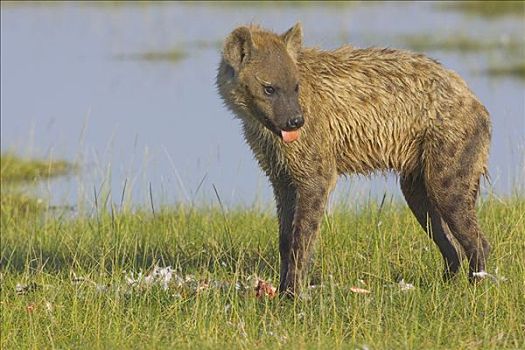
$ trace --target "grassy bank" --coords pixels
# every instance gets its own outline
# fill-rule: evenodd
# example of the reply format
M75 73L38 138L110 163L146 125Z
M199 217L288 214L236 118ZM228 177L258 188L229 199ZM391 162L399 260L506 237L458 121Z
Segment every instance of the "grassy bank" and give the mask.
M34 198L29 192L31 185L43 180L68 174L74 170L74 166L62 160L49 160L45 161L32 159L25 159L8 153L0 156L0 177L1 195L0 202L2 209L2 215L13 216L18 216L19 212L31 213L35 213L44 209L46 205L46 200Z
M3 154L0 158L0 181L7 184L11 183L30 182L39 181L48 178L67 174L74 168L67 162L60 160L49 160L45 161L32 159L27 159L21 158L12 154Z
M487 18L499 18L509 16L513 16L518 18L525 17L525 5L523 1L456 1L452 2L442 2L435 4L439 8L463 12L468 15L475 16L481 16Z
M56 213L21 211L2 201L0 275L2 317L1 322L1 348L213 348L264 348L285 346L291 348L344 347L378 349L406 348L437 349L521 348L525 342L524 256L525 201L518 197L502 201L492 198L480 202L479 218L494 248L488 271L496 276L477 286L468 285L464 271L450 284L441 281L441 257L405 206L393 204L380 208L374 202L358 210L340 207L325 218L312 272L315 287L308 289L301 300L287 301L267 297L257 298L253 285L261 278L275 285L278 281L277 225L273 213L249 209L224 212L217 208L170 207L153 213L147 210L95 212L66 220Z
M498 76L508 76L520 78L525 80L525 63L521 62L521 63L511 64L504 66L497 66L489 67L486 71L489 75Z

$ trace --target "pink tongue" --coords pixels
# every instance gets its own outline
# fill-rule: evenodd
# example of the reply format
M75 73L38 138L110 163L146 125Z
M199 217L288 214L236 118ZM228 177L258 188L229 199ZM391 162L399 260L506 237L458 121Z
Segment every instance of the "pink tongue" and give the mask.
M284 142L288 143L297 140L299 137L299 131L297 130L293 131L281 131L282 137Z

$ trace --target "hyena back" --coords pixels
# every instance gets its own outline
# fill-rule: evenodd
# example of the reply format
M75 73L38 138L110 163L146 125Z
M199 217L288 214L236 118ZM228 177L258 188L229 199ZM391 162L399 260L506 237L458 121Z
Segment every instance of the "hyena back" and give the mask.
M297 24L281 36L254 26L236 28L226 39L217 78L218 90L226 104L242 122L245 139L272 183L278 211L280 245L280 291L294 295L305 273L307 260L315 241L328 197L339 174L367 174L377 171L396 171L400 176L401 188L408 204L419 222L439 247L445 262L445 276L450 277L458 271L463 252L469 262L469 275L472 280L484 269L490 247L478 224L475 208L480 176L486 173L491 127L488 112L458 75L444 68L437 62L422 55L400 50L370 48L358 49L347 46L329 52L302 47L302 27Z

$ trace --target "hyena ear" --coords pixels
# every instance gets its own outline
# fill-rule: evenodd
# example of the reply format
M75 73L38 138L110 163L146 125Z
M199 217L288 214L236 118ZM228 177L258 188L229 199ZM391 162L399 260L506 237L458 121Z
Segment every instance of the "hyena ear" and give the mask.
M242 64L249 58L253 51L255 47L253 42L251 33L248 27L239 27L232 32L226 39L223 48L223 56L227 63L237 72L238 72Z
M303 35L302 26L300 22L298 22L291 28L288 31L281 35L281 37L283 40L289 53L292 57L295 60L299 51L302 46Z

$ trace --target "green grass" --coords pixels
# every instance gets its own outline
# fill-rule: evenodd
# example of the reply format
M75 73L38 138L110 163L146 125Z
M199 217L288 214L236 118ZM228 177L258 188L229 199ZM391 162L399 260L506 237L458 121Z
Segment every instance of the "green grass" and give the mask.
M32 196L27 194L27 187L35 183L44 179L65 175L73 171L75 168L72 164L59 160L49 160L45 161L32 159L24 159L9 153L0 156L0 184L2 189L1 193L0 204L2 207L2 214L4 214L4 208L8 209L12 215L16 216L20 213L33 213L38 212L44 208L46 204L43 199L37 199Z
M136 54L126 54L118 55L117 58L120 59L152 61L166 61L177 62L187 58L188 55L187 52L179 48L174 48L169 50L163 51L155 51L147 52Z
M495 50L505 50L511 53L519 52L523 52L525 42L521 39L515 38L506 38L501 40L485 38L483 40L459 34L451 37L437 37L434 35L429 35L422 34L416 35L402 36L400 39L405 45L414 50L423 51L444 51L471 52L479 52Z
M280 1L276 0L264 1L220 1L206 1L186 1L181 5L190 6L205 6L252 7L267 8L274 7L278 8L287 7L299 8L300 7L319 6L346 7L361 4L380 3L380 1L315 1L293 0ZM81 2L80 6L94 7L113 8L118 9L124 7L138 7L159 6L166 5L166 1L145 0L137 1L125 0L127 1L105 1ZM63 5L64 1L1 1L2 6L8 6L12 7L19 6L36 6Z
M521 63L512 64L505 66L493 66L488 68L485 73L489 75L496 76L509 76L516 77L521 79L525 79L525 62L519 62Z
M264 348L282 347L310 349L332 347L383 349L518 349L525 345L525 298L524 293L525 257L525 199L517 196L503 201L493 198L483 200L478 208L481 224L494 248L487 270L498 276L498 282L487 280L478 285L468 285L465 270L450 284L441 281L442 258L405 206L391 203L380 209L374 202L357 209L340 206L325 218L311 274L318 287L307 291L303 298L293 301L256 297L252 285L256 275L276 285L278 280L277 224L273 213L249 208L224 211L217 208L193 208L186 206L163 208L153 213L145 209L121 210L113 206L106 211L90 211L65 220L58 212L21 211L11 205L2 203L0 221L1 236L0 267L2 349L31 348L78 348L82 349L133 348ZM142 272L148 274L156 264L161 267L172 266L175 274L165 290L159 283L130 285L125 278ZM415 286L404 292L397 283L401 278ZM353 286L370 290L369 294L352 293Z
M152 61L172 61L174 62L179 61L187 57L186 53L180 49L173 49L168 51L148 52L135 56L138 58L143 60Z
M371 1L307 1L295 0L281 1L272 0L268 1L222 1L218 3L214 1L204 1L206 2L194 1L188 3L200 5L204 3L209 6L217 5L221 6L244 7L255 7L268 8L275 7L273 8L288 7L298 8L303 7L321 6L340 7L344 7L353 6L361 4L374 3Z
M24 182L40 180L46 178L58 176L67 174L72 170L72 166L67 162L59 160L49 160L45 161L32 159L24 159L11 154L5 154L0 156L0 179L4 182Z
M525 2L521 1L455 1L451 2L441 2L436 5L440 8L449 10L460 11L468 15L481 16L487 18L497 18L510 16L525 17Z

